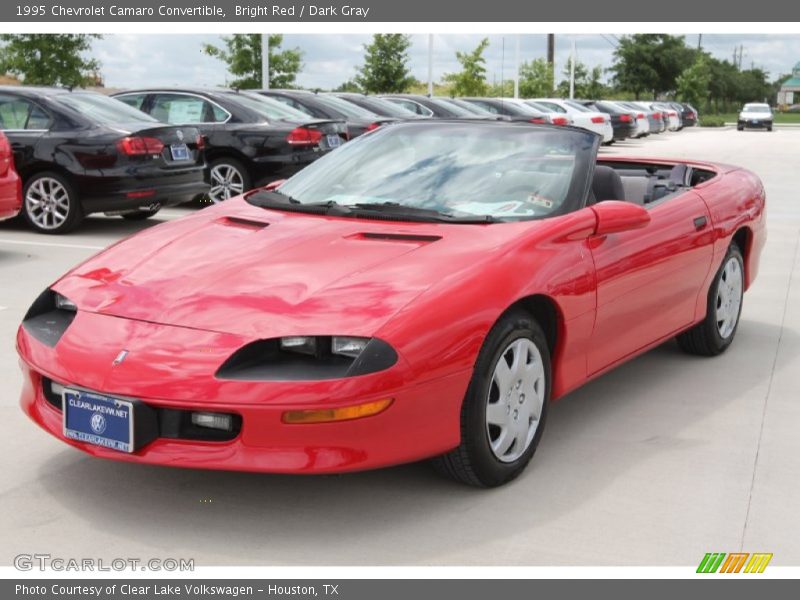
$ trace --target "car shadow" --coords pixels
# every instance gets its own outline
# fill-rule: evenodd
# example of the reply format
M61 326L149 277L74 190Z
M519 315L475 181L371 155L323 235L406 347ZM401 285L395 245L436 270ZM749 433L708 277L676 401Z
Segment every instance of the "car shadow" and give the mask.
M440 556L453 556L454 547L480 549L518 535L540 536L562 518L575 515L609 488L624 472L658 460L677 447L686 453L687 469L717 468L701 458L707 449L687 430L731 408L733 400L762 405L780 327L760 322L742 320L735 344L722 357L701 358L684 355L674 342L666 343L588 384L551 406L548 426L534 461L516 481L499 489L481 490L459 485L438 477L426 462L367 472L328 476L296 476L197 470L141 465L90 458L72 449L61 450L40 467L39 480L61 507L62 518L84 522L88 537L94 531L141 547L142 543L177 555L197 557L198 564L441 564ZM627 490L626 503L644 502L656 478L632 478L640 488ZM513 559L485 554L484 564L535 564L535 557L523 555ZM751 365L731 377L714 377L715 364L730 361L723 371L729 375L739 363ZM651 506L653 520L663 518L663 505ZM784 328L782 335L786 342L797 335ZM597 521L597 535L601 535L603 524ZM798 347L793 343L783 343L783 348Z
M156 215L143 221L130 221L118 216L98 215L88 215L76 229L68 234L58 235L39 234L44 241L69 243L74 235L108 235L125 237L172 219L160 215ZM4 231L17 231L34 233L20 217L0 222L0 234ZM186 214L192 214L193 211L187 211Z

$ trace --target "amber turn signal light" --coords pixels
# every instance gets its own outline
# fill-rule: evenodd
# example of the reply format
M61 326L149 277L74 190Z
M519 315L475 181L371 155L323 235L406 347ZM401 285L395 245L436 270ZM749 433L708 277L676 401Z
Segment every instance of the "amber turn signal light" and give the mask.
M331 422L357 419L372 416L380 413L387 409L392 403L394 399L388 398L362 404L337 408L326 409L298 410L287 411L283 413L282 419L284 423L293 424L316 423Z

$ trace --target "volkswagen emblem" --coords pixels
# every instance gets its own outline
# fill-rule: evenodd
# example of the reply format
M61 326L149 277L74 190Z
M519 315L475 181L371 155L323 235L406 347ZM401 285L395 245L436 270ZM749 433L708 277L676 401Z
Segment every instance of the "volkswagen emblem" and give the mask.
M92 430L95 434L100 435L106 430L107 423L105 418L101 413L95 412L92 416L90 421L90 425Z
M179 141L183 141L184 139L184 134L182 130L178 130L176 135Z

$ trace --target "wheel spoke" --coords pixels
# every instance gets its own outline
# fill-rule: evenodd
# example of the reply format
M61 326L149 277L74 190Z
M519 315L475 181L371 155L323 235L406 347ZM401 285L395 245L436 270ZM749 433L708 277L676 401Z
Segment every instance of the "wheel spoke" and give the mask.
M501 356L495 369L493 378L498 388L501 397L505 396L510 389L512 384L512 372L507 363L504 356Z
M499 437L492 443L492 448L496 456L502 457L507 453L515 439L515 437L509 429L504 429Z
M506 403L501 399L500 401L487 404L487 422L491 424L503 427L506 425L508 418L508 411Z

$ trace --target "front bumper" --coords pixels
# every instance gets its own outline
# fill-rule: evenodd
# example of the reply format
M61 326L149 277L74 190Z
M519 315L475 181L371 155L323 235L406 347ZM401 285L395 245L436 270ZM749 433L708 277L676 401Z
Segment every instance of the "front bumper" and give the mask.
M468 370L424 382L405 381L393 371L404 367L398 364L384 372L341 380L306 382L221 382L210 376L205 387L198 385L188 364L184 375L174 365L153 367L163 373L173 373L163 383L142 372L125 383L114 383L114 377L100 372L82 356L65 358L72 348L62 340L53 348L46 347L20 327L17 339L23 373L22 410L38 425L57 438L93 456L132 462L196 468L306 474L341 472L376 468L419 460L441 454L457 446L460 439L460 408L471 374ZM204 441L161 436L130 454L64 438L61 410L46 399L43 384L45 378L66 386L87 389L112 396L133 397L153 408L232 413L241 417L240 433L230 441ZM312 424L285 424L281 417L286 410L341 407L392 397L394 403L381 414L355 420ZM137 340L157 325L115 319L134 331ZM150 345L160 341L149 336ZM174 330L165 334L174 339Z
M739 119L737 124L739 128L754 129L768 129L772 128L773 122L772 120L752 119Z

